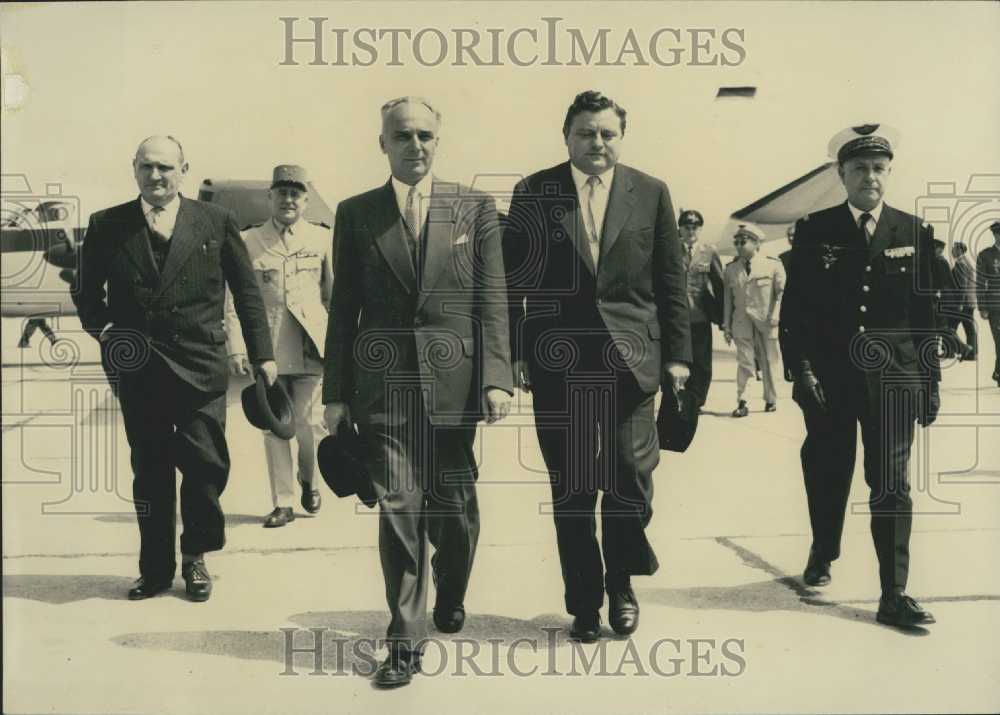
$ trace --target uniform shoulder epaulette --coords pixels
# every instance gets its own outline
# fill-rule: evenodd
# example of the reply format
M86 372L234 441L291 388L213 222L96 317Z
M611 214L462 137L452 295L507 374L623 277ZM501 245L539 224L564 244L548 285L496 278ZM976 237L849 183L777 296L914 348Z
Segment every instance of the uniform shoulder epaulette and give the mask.
M259 222L261 223L254 224L250 224L240 229L242 231L247 231L254 228L258 228L264 225L265 222Z
M780 258L773 256L766 256L766 258L767 258L774 261L780 261Z
M314 226L320 227L325 229L332 230L332 227L323 221L309 221L309 223Z

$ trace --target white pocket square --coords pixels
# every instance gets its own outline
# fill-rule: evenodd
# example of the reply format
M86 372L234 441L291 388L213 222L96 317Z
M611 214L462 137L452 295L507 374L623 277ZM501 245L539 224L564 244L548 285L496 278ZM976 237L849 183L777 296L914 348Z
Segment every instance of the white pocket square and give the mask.
M468 234L463 234L455 241L455 245L458 245L463 244L468 242L469 240Z

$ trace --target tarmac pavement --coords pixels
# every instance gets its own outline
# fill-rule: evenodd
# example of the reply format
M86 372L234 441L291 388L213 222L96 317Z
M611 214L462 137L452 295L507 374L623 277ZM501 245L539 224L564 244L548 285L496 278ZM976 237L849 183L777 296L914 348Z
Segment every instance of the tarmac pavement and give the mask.
M466 605L470 617L461 634L436 637L428 646L424 671L409 687L387 692L374 689L366 675L383 653L369 646L383 636L388 619L378 558L376 512L323 490L323 509L278 530L260 527L270 507L262 440L239 411L238 384L231 388L228 433L233 465L223 504L227 514L228 546L206 558L216 586L208 603L186 602L179 574L171 593L134 603L124 597L137 572L138 533L131 504L128 451L117 410L72 319L62 319L59 333L79 348L80 363L55 357L37 334L30 350L16 351L17 324L3 320L3 587L4 713L350 713L405 708L408 713L821 712L1000 712L1000 574L1000 392L990 380L993 346L985 345L979 362L951 365L944 371L942 416L933 428L919 432L912 472L915 515L909 591L937 617L937 625L906 632L876 624L879 578L868 526L866 487L858 460L842 550L829 588L809 589L800 580L811 538L798 455L804 427L787 385L780 385L778 413L764 414L760 383L750 385L750 417L733 420L735 357L717 338L714 383L695 442L686 454L661 453L650 536L662 565L657 575L632 580L641 606L641 626L631 639L617 638L606 624L601 642L583 646L566 641L562 588L543 465L532 428L530 399L523 395L509 420L479 431L481 539Z

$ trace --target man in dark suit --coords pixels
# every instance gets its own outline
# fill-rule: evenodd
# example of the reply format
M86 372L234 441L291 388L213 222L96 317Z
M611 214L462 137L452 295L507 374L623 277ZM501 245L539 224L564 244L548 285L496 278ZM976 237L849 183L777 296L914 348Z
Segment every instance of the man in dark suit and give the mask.
M271 384L277 376L262 299L234 217L227 210L180 196L177 189L188 169L181 146L173 137L153 136L139 144L133 167L141 197L92 215L82 250L79 289L73 296L84 329L101 343L102 361L121 405L134 474L133 489L140 532L139 579L129 593L131 600L145 599L170 587L175 571L176 469L182 472L180 508L184 530L181 536L182 570L188 596L197 602L208 599L212 584L202 554L224 546L224 518L219 499L227 483L230 461L224 432L228 373L223 316L226 284L232 292L251 360Z
M958 348L961 360L976 360L978 351L978 338L974 314L976 306L976 275L975 268L969 258L966 244L962 242L954 242L951 249L954 261L951 271L952 282L956 293L950 302L951 317L950 324L951 339ZM965 334L965 342L959 341L957 329L961 325Z
M626 111L597 91L579 93L567 113L562 130L570 161L530 175L515 187L504 243L512 310L511 333L515 380L522 389L532 391L537 436L550 476L557 541L565 589L565 608L574 617L570 636L587 643L600 637L600 609L607 590L611 625L621 635L636 630L640 610L629 577L654 573L659 564L644 531L652 516L652 472L660 459L654 417L654 397L659 388L682 390L692 360L689 314L683 256L668 188L663 182L617 162L626 125ZM601 506L603 545L598 545L595 514L598 491L604 491Z
M475 485L477 470L473 444L478 420L496 421L507 414L513 390L509 357L506 293L496 210L493 199L470 188L432 178L431 169L439 139L440 116L424 98L404 97L383 105L380 144L389 161L392 177L382 186L340 202L334 229L334 283L326 341L323 395L326 422L332 434L355 423L375 456L368 466L380 506L379 546L391 621L388 627L389 655L377 670L374 683L384 688L406 684L418 669L426 630L427 571L425 534L436 551L431 563L437 594L432 618L440 632L459 632L465 621L464 602L480 530Z
M995 244L986 248L979 252L976 263L976 297L981 316L988 321L994 342L996 359L992 378L1000 388L1000 221L994 221L990 227Z
M940 405L932 274L932 231L917 218L884 204L883 196L891 170L895 132L878 124L850 128L834 137L830 149L848 196L847 202L802 218L796 225L792 264L781 314L783 359L795 374L793 397L802 409L807 433L801 455L813 540L803 578L810 587L830 583L830 563L837 559L855 462L857 425L860 421L866 483L870 486L871 530L878 559L882 594L877 616L879 622L904 627L935 622L906 592L912 512L908 466L916 421L925 427L934 422Z
M686 384L686 389L695 395L697 404L700 408L705 404L712 379L712 323L721 326L723 321L722 312L724 287L722 263L715 248L698 240L704 221L701 213L695 210L682 210L679 215L678 227L682 245L687 278L687 290L691 324L692 357L691 374Z

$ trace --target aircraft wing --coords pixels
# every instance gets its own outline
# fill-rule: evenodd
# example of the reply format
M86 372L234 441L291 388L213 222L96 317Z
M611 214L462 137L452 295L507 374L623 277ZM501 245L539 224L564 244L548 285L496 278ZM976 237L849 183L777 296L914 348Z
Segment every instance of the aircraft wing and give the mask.
M837 173L837 162L827 162L731 214L718 243L720 254L731 254L735 252L731 239L740 223L749 221L762 227L766 233L766 243L776 239L785 239L785 229L800 218L812 212L838 204L846 200L846 193Z

